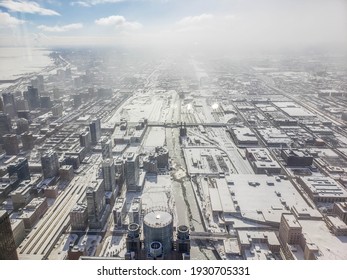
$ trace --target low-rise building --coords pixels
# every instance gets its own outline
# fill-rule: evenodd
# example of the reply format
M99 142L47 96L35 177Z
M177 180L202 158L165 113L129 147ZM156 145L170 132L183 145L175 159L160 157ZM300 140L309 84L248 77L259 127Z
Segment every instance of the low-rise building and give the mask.
M343 187L337 182L331 178L325 176L315 177L299 177L298 180L299 184L303 187L305 191L309 196L315 203L326 203L343 202L347 201L347 192L344 187Z
M281 168L279 164L271 157L268 150L264 148L247 148L246 151L246 155L253 169L256 174L280 174L281 172Z
M288 166L311 166L313 162L313 156L304 151L298 150L284 149L282 150L281 151L281 156Z

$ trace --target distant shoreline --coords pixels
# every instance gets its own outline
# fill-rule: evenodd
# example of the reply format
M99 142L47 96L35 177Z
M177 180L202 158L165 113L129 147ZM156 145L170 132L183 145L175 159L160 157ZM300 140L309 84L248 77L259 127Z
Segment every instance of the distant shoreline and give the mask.
M19 81L21 78L22 77L14 79L8 80L0 80L0 84L14 83Z
M13 84L19 81L23 77L35 73L40 72L47 67L48 67L55 63L51 56L52 49L38 48L1 48L0 63L1 61L0 74L0 85L7 84Z

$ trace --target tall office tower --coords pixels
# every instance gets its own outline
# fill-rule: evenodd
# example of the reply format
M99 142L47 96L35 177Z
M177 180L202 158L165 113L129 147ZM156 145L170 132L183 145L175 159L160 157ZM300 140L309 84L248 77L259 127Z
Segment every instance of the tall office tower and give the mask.
M133 153L129 153L126 158L125 169L125 174L127 189L129 191L137 191L138 186L139 182L139 157L137 154Z
M10 220L9 216L7 212L3 210L0 210L0 260L18 260L18 256L17 254L16 247Z
M12 117L14 117L16 114L16 105L15 98L13 93L4 93L2 94L3 98L3 106L4 112Z
M38 75L36 79L31 80L31 86L35 88L37 88L40 93L44 91L44 80L43 75Z
M3 100L3 105L6 106L8 104L12 104L14 108L15 106L15 98L13 93L4 93L2 94Z
M65 71L65 75L66 79L72 79L72 75L71 68L67 68Z
M82 96L80 94L77 94L73 95L73 105L76 109L77 108L82 105Z
M11 121L8 115L4 114L5 113L0 113L0 138L6 134L10 133L11 129Z
M17 120L16 124L17 126L16 130L16 134L20 135L21 134L28 131L29 129L29 121L27 119L21 118Z
M0 111L2 111L3 113L4 107L4 106L2 98L0 98Z
M38 84L38 88L39 92L43 92L44 90L44 79L43 75L39 75L37 76Z
M43 173L44 179L49 178L57 176L59 173L59 161L58 156L56 152L52 150L49 150L41 156L41 162Z
M19 97L16 101L16 104L17 112L20 111L27 111L29 108L27 100L25 100L22 96L20 99Z
M91 135L89 131L85 131L81 133L80 133L79 137L80 141L80 145L81 147L85 147L87 152L88 150L89 152L91 145Z
M38 89L31 86L28 86L28 90L26 94L29 108L31 110L36 109L40 107L40 98L39 94Z
M91 141L93 145L96 145L99 140L101 136L101 124L100 119L93 119L89 126L90 128L91 137Z
M103 159L110 158L112 158L112 141L109 137L103 136L105 137L101 137L100 143L101 141L102 157Z
M23 146L23 150L27 151L33 149L34 147L34 137L32 133L30 132L26 132L21 134L21 139Z
M62 98L63 92L58 88L53 88L53 96L54 100L58 100L61 96Z
M62 104L58 104L56 105L51 108L53 116L54 117L62 117L63 113L63 106Z
M83 203L78 203L78 204L74 206L72 210L70 212L70 216L71 228L72 230L83 231L87 228L88 224L88 216L87 205Z
M9 177L11 177L15 174L20 181L26 180L30 180L30 172L28 162L29 161L25 158L19 158L17 161L9 165L7 169L9 174Z
M40 99L40 106L41 108L45 108L48 109L52 107L52 104L50 96L41 96Z
M108 191L113 192L115 189L116 184L115 181L115 168L113 159L105 159L102 163L102 170L104 181L105 191Z
M3 136L4 150L5 148L6 155L18 155L20 151L19 147L19 143L18 138L16 134L7 134Z
M86 191L87 208L88 214L88 220L89 228L92 229L99 229L103 227L103 224L106 219L104 216L105 212L105 205L104 184L103 180L98 179L100 180L93 181Z

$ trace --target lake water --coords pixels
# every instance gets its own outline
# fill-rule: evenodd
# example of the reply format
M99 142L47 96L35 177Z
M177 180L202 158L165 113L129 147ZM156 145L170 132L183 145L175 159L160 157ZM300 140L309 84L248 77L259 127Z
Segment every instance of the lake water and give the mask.
M32 48L0 48L0 80L15 79L27 73L37 72L41 70L45 67L53 63L53 62L48 55L51 51L46 49Z

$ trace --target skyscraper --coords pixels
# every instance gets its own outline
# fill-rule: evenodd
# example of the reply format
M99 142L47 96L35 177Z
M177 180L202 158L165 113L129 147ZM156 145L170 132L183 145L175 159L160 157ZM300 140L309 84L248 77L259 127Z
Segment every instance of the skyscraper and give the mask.
M17 125L16 133L19 135L23 133L28 131L29 129L29 122L28 120L23 118L19 118L16 123Z
M4 93L2 94L3 98L4 111L9 115L13 117L16 115L16 107L15 98L13 93Z
M30 110L35 109L40 107L40 99L38 89L31 86L28 86L28 90L26 94L27 95L27 99L29 107Z
M11 129L11 121L8 115L4 114L5 113L0 113L0 141L2 141L2 136L4 136L6 134L10 133Z
M91 138L90 131L85 131L81 133L80 133L79 137L80 141L80 145L81 147L85 147L87 152L88 150L89 152L91 145Z
M133 153L129 153L127 157L126 158L125 169L126 179L126 183L128 191L137 191L137 189L139 182L139 158L137 154Z
M101 142L102 156L103 159L112 158L112 141L109 137L103 136L100 142Z
M102 162L102 170L104 181L105 187L105 191L109 191L113 192L115 188L115 168L113 159L107 159Z
M103 225L103 218L105 210L105 201L104 184L103 180L99 180L94 181L87 189L86 192L87 206L88 216L88 220L89 228L94 229L100 229Z
M49 150L51 151L48 151L41 156L41 162L43 173L44 178L50 178L58 175L59 173L59 161L57 153L55 151Z
M26 132L21 134L21 138L23 146L23 150L25 150L25 151L33 149L34 145L34 137L32 133L30 132Z
M95 119L89 124L91 136L91 141L93 145L96 145L99 140L101 136L101 124L100 119Z
M18 138L16 134L7 134L3 136L4 150L5 148L6 155L18 155L20 151L19 147L19 143Z
M9 216L7 212L3 210L0 210L0 260L18 260L18 256L17 254L16 247L10 220Z

